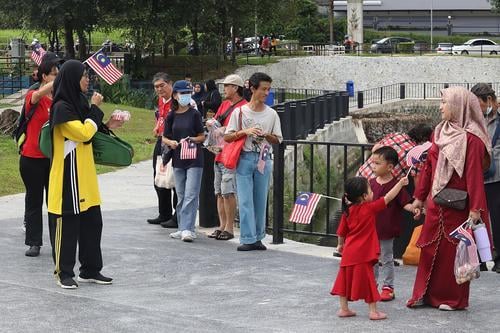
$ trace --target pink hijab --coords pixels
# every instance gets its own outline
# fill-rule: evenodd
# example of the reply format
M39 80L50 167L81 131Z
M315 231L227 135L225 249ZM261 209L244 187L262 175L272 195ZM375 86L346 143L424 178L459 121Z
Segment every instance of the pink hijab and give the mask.
M432 186L432 197L438 194L441 190L445 188L452 176L455 170L460 177L463 176L466 159L467 143L467 132L477 136L484 144L489 155L491 156L491 143L488 136L479 102L477 97L466 89L462 87L450 87L441 91L442 97L446 103L451 113L451 119L442 121L436 126L434 134L434 142L439 147L439 152L437 164Z

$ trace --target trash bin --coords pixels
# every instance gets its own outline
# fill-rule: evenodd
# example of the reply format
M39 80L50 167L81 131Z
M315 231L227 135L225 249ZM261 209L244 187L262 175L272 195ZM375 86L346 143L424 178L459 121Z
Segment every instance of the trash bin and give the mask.
M274 101L275 97L275 93L274 89L271 89L268 96L267 97L266 102L265 100L265 104L269 106L273 106L275 104Z
M346 90L348 93L349 97L353 97L354 95L354 82L351 80L350 80L346 82Z
M219 226L218 220L217 203L214 191L214 161L215 155L206 149L202 149L204 156L203 176L202 179L199 197L199 225L206 228Z

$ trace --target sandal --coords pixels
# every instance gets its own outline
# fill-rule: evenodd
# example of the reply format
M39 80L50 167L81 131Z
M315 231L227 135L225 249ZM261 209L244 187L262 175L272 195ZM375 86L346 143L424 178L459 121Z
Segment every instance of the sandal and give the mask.
M229 240L234 238L234 235L231 233L227 231L224 231L220 233L219 236L216 237L217 240Z
M209 237L207 238L213 238L218 239L218 238L222 232L221 230L217 229L211 234L207 236Z

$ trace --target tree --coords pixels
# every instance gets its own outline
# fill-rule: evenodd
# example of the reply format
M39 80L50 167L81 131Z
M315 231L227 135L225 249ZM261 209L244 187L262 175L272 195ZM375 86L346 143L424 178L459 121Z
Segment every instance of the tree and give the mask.
M492 10L497 13L500 13L500 0L490 0L490 2L492 6Z

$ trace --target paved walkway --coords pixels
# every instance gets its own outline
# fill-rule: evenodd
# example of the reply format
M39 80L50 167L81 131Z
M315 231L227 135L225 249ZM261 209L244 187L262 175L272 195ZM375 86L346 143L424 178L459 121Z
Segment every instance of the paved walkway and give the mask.
M102 244L105 267L102 272L115 278L112 286L82 285L76 290L63 290L57 286L51 274L53 267L48 245L43 247L41 256L37 258L24 257L24 236L21 230L23 207L23 195L0 197L0 332L288 332L436 332L445 330L451 332L476 332L495 329L499 306L499 290L500 274L488 272L472 283L469 311L443 312L429 308L414 310L404 308L405 300L409 297L415 273L415 267L396 267L396 282L397 300L379 306L388 313L390 319L383 322L369 322L366 305L361 302L353 303L353 309L358 312L358 318L340 319L335 316L339 300L329 295L329 289L338 269L338 261L331 256L331 249L288 241L283 245L269 245L269 251L242 253L236 251L236 242L225 242L209 239L203 234L211 231L201 229L197 240L190 244L169 238L167 229L146 224L145 219L155 214L155 195L152 189L150 163L144 162L116 172L99 176L103 203L104 227ZM43 241L48 244L47 230Z

